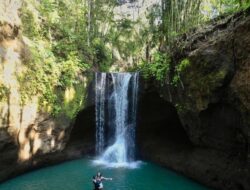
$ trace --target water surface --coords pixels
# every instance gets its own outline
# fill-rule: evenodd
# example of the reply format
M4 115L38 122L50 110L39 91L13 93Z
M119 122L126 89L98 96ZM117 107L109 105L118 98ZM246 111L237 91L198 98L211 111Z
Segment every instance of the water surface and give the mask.
M178 174L154 164L150 163L142 163L139 167L134 169L124 168L109 168L96 165L95 166L91 160L83 159L63 163L58 165L45 168L34 171L23 175L8 181L0 185L0 190L93 190L91 179L96 172L100 170L105 177L112 177L113 181L104 181L104 190L207 190L209 189Z

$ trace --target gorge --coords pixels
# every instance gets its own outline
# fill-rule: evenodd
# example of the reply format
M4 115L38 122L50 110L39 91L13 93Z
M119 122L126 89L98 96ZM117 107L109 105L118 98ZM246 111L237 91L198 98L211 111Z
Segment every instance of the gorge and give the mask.
M38 188L41 181L45 184L44 189L60 187L60 181L68 179L75 180L76 189L92 187L88 181L100 167L106 175L123 176L115 182L107 182L107 186L126 188L126 182L137 185L133 189L151 189L155 187L164 190L166 186L173 189L205 189L209 188L227 190L248 190L250 186L250 101L249 97L250 89L250 8L245 7L235 10L240 4L221 1L224 6L212 9L214 16L202 23L196 23L202 19L193 0L188 4L177 4L175 0L164 1L166 6L158 6L146 0L147 8L143 7L143 1L139 1L141 9L134 6L136 1L121 1L119 5L104 1L95 1L93 6L87 1L81 4L76 1L35 1L25 0L23 4L12 1L0 1L0 161L0 188L15 188L22 183L25 188L34 182L33 189ZM107 162L116 167L136 161L142 161L139 165L143 170L105 167ZM131 21L132 11L149 21L153 25L146 29L140 19ZM113 19L113 6L119 14L119 6L127 8L125 18ZM150 178L158 177L161 182L155 186ZM134 176L147 179L147 183L143 184ZM146 16L141 10L155 10ZM74 188L74 182L64 186L68 189ZM233 10L224 14L223 10L231 6ZM94 158L102 165L91 165ZM46 183L46 175L50 176L51 183ZM202 0L201 7L207 2L214 2ZM209 15L208 7L203 13ZM83 179L79 178L83 170ZM151 174L160 172L157 176ZM248 3L243 0L242 5Z
M137 97L139 89L139 73L95 73L95 102L96 136L95 149L98 158L92 162L85 159L81 159L42 169L29 173L8 181L0 185L0 188L4 190L11 189L17 189L22 190L29 189L36 190L40 189L47 190L55 188L65 189L69 190L86 188L91 189L89 181L91 174L101 170L106 175L114 176L114 183L109 184L109 189L143 189L148 190L156 188L162 190L167 188L179 190L184 188L187 190L206 190L207 188L193 182L186 178L148 162L135 162L135 158L136 149L135 145L137 118ZM152 178L157 179L157 183L152 182ZM67 180L67 184L61 183L63 180Z

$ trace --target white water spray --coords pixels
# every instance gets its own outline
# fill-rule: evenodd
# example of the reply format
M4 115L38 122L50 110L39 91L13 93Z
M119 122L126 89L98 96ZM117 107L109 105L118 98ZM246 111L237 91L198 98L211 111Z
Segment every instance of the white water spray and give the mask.
M101 154L99 153L103 152L104 146L104 131L105 113L105 97L106 77L106 73L96 73L95 78L95 85L96 90L95 101L96 107L95 105L96 119L96 153Z
M135 139L136 117L137 107L138 85L138 73L96 73L96 152L101 156L94 162L104 164L110 166L132 166L136 165L133 163L135 156ZM108 146L104 152L104 147L111 139L105 139L106 128L110 130L114 135L113 139L113 143Z

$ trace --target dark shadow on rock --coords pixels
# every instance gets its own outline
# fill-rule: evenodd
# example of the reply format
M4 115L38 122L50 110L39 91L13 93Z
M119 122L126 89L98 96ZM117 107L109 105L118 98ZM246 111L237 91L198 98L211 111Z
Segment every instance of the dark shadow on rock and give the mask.
M6 177L11 176L15 169L15 168L9 166L13 166L17 163L18 157L18 146L14 143L13 139L9 134L7 131L7 128L3 128L5 129L0 129L0 138L1 136L0 143L0 165L0 182L6 178Z
M202 132L200 139L201 143L205 146L224 151L230 152L233 154L238 154L242 156L242 158L246 158L247 151L246 146L247 141L247 137L244 137L242 121L240 113L233 107L227 104L220 103L216 104L209 105L208 109L201 112L200 117L201 122Z
M248 168L246 166L244 150L245 150L244 144L245 138L242 136L240 118L236 110L229 105L221 104L210 105L208 109L202 112L199 117L201 118L203 134L200 145L193 145L190 140L179 119L175 108L168 102L167 102L154 91L142 93L139 105L138 116L137 145L139 152L139 158L151 161L178 172L188 177L208 186L219 189L232 190L247 190L250 186L249 181L250 177Z
M66 147L67 150L71 149L72 153L78 155L79 157L83 155L92 155L94 154L95 142L95 106L90 106L79 112L73 125L70 137Z
M139 154L143 155L146 150L143 149L149 146L154 146L155 149L159 148L160 150L163 146L167 149L172 149L173 151L179 149L188 148L186 149L192 148L192 145L188 138L187 134L182 126L180 121L176 110L174 106L167 102L162 98L161 98L157 92L152 91L148 93L142 94L139 102L138 113L137 143L138 144Z

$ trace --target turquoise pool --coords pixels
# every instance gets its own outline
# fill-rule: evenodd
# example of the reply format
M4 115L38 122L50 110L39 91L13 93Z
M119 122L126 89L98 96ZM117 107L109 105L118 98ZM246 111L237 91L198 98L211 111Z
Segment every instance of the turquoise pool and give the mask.
M90 160L84 159L80 159L41 169L25 174L0 184L0 190L92 190L93 188L91 178L98 171L102 172L104 176L113 177L113 181L104 181L104 189L107 190L208 190L209 188L203 186L178 174L154 164L145 162L140 164L138 168L131 169L127 168L109 168L96 165Z

